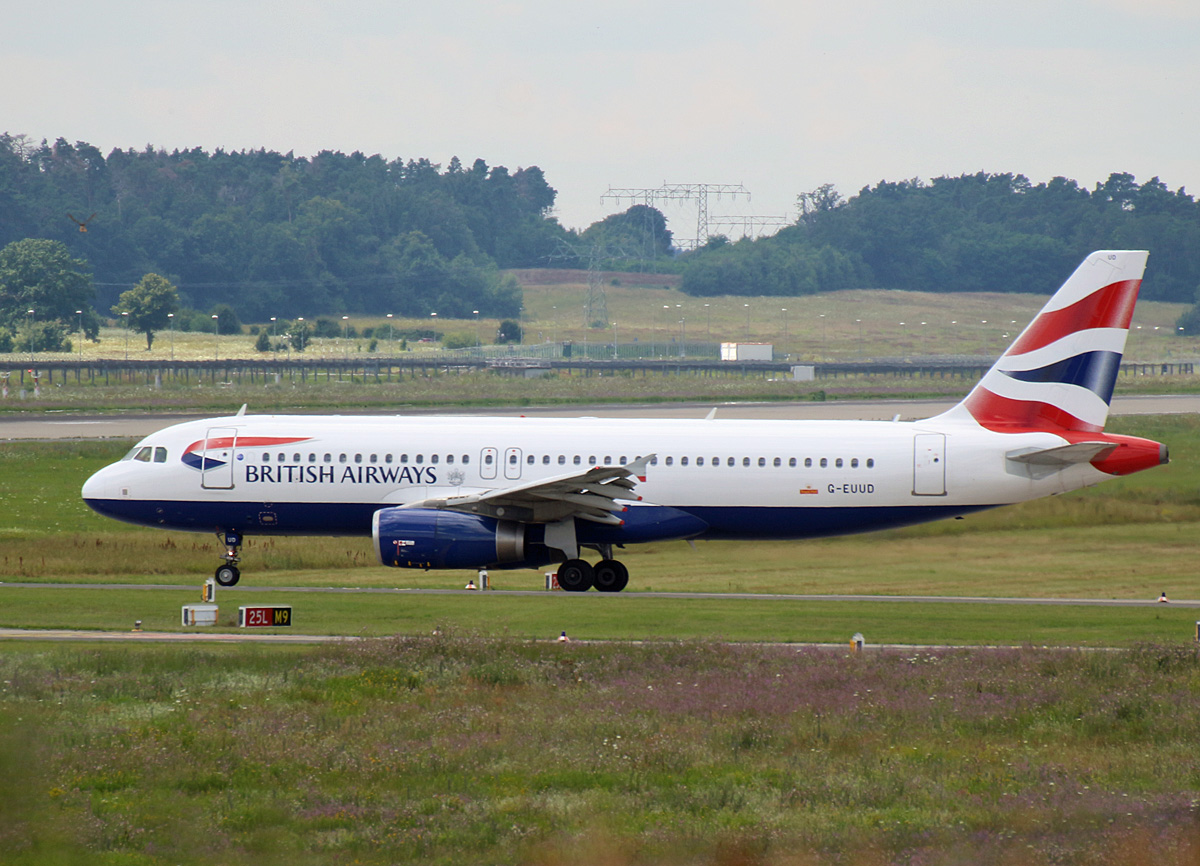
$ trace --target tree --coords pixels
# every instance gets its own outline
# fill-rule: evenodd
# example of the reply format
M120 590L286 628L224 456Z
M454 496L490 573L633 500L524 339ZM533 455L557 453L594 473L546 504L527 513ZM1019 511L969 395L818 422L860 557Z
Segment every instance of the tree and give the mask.
M169 315L180 310L180 299L177 289L168 280L154 273L148 273L142 278L137 285L121 294L116 305L111 308L116 315L128 313L130 327L145 334L147 341L147 351L151 350L155 332L168 326L170 320Z
M497 344L514 343L520 343L522 338L522 330L518 322L506 319L501 322L498 328L497 335Z
M94 338L98 334L99 320L91 305L94 293L87 262L71 257L66 246L58 241L31 238L10 243L0 250L0 324L6 324L15 329L31 319L42 322L58 322L65 330L72 330L81 322L88 336Z

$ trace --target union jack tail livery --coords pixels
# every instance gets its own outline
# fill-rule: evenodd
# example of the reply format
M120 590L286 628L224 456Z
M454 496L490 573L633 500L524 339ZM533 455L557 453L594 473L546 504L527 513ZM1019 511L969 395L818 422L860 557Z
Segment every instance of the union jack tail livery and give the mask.
M1104 428L1124 347L1148 255L1147 251L1096 251L1088 256L959 406L942 416L947 420L964 418L964 412L984 427L1001 433L1028 430L1098 432Z

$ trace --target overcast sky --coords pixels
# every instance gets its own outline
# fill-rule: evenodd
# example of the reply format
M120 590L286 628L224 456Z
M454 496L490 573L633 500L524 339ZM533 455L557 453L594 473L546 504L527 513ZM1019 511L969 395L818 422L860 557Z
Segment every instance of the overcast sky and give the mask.
M1037 183L1062 174L1088 186L1119 170L1200 195L1200 3L1195 0L844 0L663 1L659 0L495 0L316 2L129 0L60 0L55 4L7 3L0 26L0 132L89 142L107 153L114 148L266 148L308 156L325 149L446 162L453 156L511 168L539 165L558 192L557 215L567 227L583 227L630 204L600 200L606 190L678 184L745 184L752 201L709 200L709 214L794 215L796 194L831 182L846 196L878 181L987 171L1023 173ZM677 237L695 235L696 203L661 205Z

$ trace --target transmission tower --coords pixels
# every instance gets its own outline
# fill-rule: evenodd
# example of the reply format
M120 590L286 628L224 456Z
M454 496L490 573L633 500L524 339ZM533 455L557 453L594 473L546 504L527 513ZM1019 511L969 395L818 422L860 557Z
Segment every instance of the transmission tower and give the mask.
M728 228L731 234L740 229L740 237L755 238L767 233L793 224L795 220L787 216L759 215L753 215L741 216L731 215L729 216L714 216L709 218L709 226L714 232L723 233L723 229Z
M686 249L696 249L707 241L709 234L708 202L710 194L720 198L727 195L736 200L740 195L750 200L750 192L741 184L669 184L665 183L657 188L610 188L601 198L602 202L608 199L638 201L649 206L662 202L693 200L697 201L697 221L695 238L676 242L680 247Z

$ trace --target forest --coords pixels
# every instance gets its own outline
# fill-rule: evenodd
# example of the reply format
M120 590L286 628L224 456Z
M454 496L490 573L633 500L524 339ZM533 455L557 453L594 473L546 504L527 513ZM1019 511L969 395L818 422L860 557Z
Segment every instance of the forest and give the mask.
M745 294L790 296L850 288L874 288L934 291L1048 292L1058 285L1089 252L1098 249L1148 249L1151 253L1141 297L1151 300L1193 302L1200 278L1200 205L1182 189L1172 191L1156 177L1139 185L1131 174L1115 173L1091 190L1061 176L1037 185L1021 174L980 174L878 183L845 201L830 184L798 197L799 220L770 238L732 243L717 237L683 266L683 290L694 295Z
M246 321L346 313L518 317L522 290L504 269L550 267L682 273L682 290L694 295L800 295L849 288L1046 293L1059 284L1090 250L1105 248L1144 248L1152 251L1142 297L1192 303L1200 280L1200 205L1182 189L1172 191L1156 177L1140 184L1131 174L1115 173L1091 190L1063 176L1038 184L1019 174L979 174L877 183L846 199L830 184L797 196L797 221L771 237L755 240L714 237L694 253L677 250L663 213L644 204L615 213L582 231L566 230L552 214L557 193L537 165L511 170L476 159L469 166L454 156L445 167L426 158L404 159L326 151L307 157L273 151L114 149L106 156L87 142L50 141L0 134L0 248L29 237L59 242L89 270L96 312L107 317L118 297L149 274L159 274L178 289L183 307L210 313L220 306ZM0 285L0 320L17 320L26 312L27 291Z

